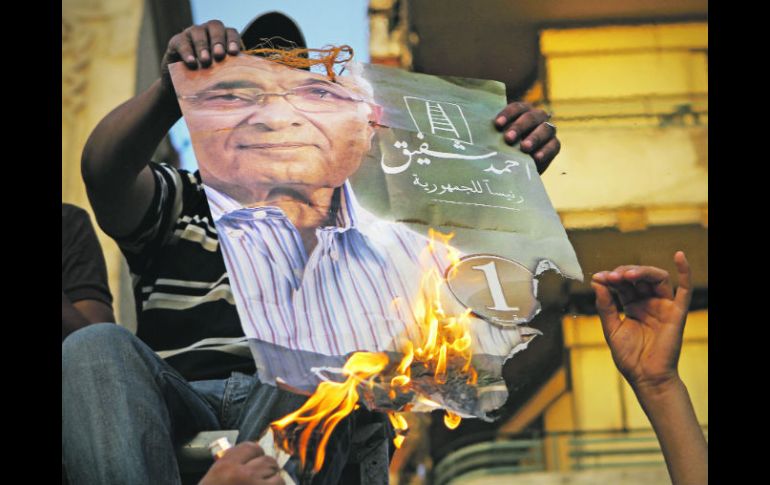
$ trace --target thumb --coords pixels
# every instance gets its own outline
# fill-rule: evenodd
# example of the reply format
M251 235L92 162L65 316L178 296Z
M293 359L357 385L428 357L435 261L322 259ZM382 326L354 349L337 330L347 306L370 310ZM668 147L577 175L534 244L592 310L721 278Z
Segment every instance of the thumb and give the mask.
M690 267L684 252L682 251L677 251L674 256L674 261L677 268L678 287L674 298L676 303L682 310L686 312L689 306L692 296L692 276Z
M607 286L593 281L591 285L595 292L596 296L596 307L599 314L605 338L609 344L610 337L620 324L619 312L610 292Z
M265 454L260 445L255 442L247 441L228 449L219 460L222 461L229 461L240 464L244 464L253 459L264 455Z

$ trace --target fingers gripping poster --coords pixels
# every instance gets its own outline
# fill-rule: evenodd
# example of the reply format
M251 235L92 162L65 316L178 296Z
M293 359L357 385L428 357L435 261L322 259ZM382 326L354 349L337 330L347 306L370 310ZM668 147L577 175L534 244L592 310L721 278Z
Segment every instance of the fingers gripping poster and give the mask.
M507 388L501 376L503 364L540 333L528 324L539 311L536 276L546 270L558 270L564 277L582 279L580 266L530 157L505 144L491 121L506 103L504 86L499 82L423 75L378 66L352 63L334 80L323 74L291 68L263 58L239 54L203 70L189 70L179 63L170 66L173 82L189 129L238 312L262 381L311 394L321 382L356 378L361 402L371 409L426 411L442 407L460 417L483 417L506 402Z

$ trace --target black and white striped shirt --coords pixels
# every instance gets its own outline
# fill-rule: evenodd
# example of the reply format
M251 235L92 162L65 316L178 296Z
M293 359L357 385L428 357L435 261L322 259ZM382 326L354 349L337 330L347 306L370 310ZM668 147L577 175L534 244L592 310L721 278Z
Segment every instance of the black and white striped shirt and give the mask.
M133 234L117 240L130 268L137 310L137 336L163 357L188 380L226 378L233 370L252 374L255 369L237 313L217 236L198 172L192 173L163 164L150 163L156 183L155 196L139 227Z

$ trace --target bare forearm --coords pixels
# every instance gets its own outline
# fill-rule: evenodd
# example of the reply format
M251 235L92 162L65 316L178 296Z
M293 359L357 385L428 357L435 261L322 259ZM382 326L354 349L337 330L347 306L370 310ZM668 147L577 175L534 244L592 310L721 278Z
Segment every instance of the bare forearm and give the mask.
M82 171L88 194L100 225L112 236L128 232L138 224L151 199L154 186L149 170L145 170L155 149L168 131L181 116L176 98L158 80L150 88L116 108L97 125L85 145L82 160Z
M96 191L109 190L111 185L120 185L119 176L135 178L144 167L157 146L174 123L180 118L181 114L175 98L161 86L161 81L157 80L150 88L114 109L94 129L84 148L82 164L83 174L89 189Z
M96 323L107 323L115 321L114 315L111 306L101 301L91 299L79 300L73 303L66 294L62 291L62 341L67 335L88 325Z
M74 307L64 293L62 293L62 340L71 333L81 328L86 326L90 323L87 318Z
M88 299L74 302L73 305L90 323L96 323L115 322L114 314L110 305L98 300Z
M679 378L667 385L654 388L634 388L636 394L655 431L663 452L673 485L696 485L708 484L708 446L698 422L686 386Z

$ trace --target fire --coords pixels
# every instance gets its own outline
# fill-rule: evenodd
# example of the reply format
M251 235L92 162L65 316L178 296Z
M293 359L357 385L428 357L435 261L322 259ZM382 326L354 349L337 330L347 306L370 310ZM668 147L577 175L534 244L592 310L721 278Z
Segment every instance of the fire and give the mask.
M447 427L452 430L459 426L461 421L461 417L449 411L447 411L444 417L444 422Z
M390 398L396 398L396 389L406 388L411 380L411 364L418 362L433 370L434 380L439 384L445 384L447 380L447 360L458 357L465 361L460 372L467 374L466 382L471 385L476 385L477 375L471 364L472 353L471 348L472 340L469 326L471 309L467 309L458 316L448 315L442 304L441 295L444 279L435 267L431 266L429 270L422 275L420 286L420 294L414 310L419 330L418 334L425 337L417 342L406 341L402 349L403 357L396 370L397 375L391 379ZM459 252L448 243L455 236L451 234L445 235L430 228L429 232L430 240L423 257L431 259L436 252L436 240L441 241L453 272L459 260ZM407 428L405 419L399 426L394 420L394 412L389 415L396 431L395 446L400 447L404 440ZM446 411L444 422L449 429L454 429L462 422L459 415ZM422 399L423 404L431 401ZM440 407L439 403L434 403L436 407Z
M397 434L394 440L394 444L396 448L400 448L405 438L404 434L408 428L408 424L404 416L400 414L393 412L389 412L388 416Z
M387 388L389 398L395 400L398 395L413 390L412 366L418 364L432 373L435 382L442 385L447 382L449 367L470 385L476 385L477 374L471 363L472 353L472 339L469 327L471 310L467 309L458 315L449 315L442 305L441 293L445 280L433 264L421 277L420 290L414 309L417 327L416 338L404 341L400 349L403 356L398 365L387 373L393 376L386 382L382 373L388 366L388 357L382 353L357 352L350 357L342 369L347 378L343 383L323 382L300 409L271 424L280 447L291 454L298 452L303 469L307 461L308 448L317 429L321 431L313 466L313 474L321 470L325 456L325 447L332 432L339 422L356 408L359 397L358 386L365 382L371 389L376 385ZM422 257L431 259L437 251L435 242L439 239L452 266L459 261L459 253L448 244L454 234L445 235L430 229L430 241ZM396 432L395 447L401 447L408 425L404 416L394 411L387 411L389 418ZM443 420L449 429L455 429L461 422L460 416L447 410ZM440 408L440 404L418 395L418 401Z
M343 368L343 374L348 377L342 383L326 381L319 384L314 394L296 411L272 423L271 426L281 447L288 452L293 454L298 451L301 464L304 470L307 460L308 446L316 428L320 426L321 437L317 445L317 450L313 466L313 474L321 470L324 461L326 445L336 425L356 408L359 397L357 388L360 383L369 380L369 385L373 385L371 379L382 371L388 363L388 357L382 353L357 352L350 357ZM301 429L295 451L290 434L292 424Z

